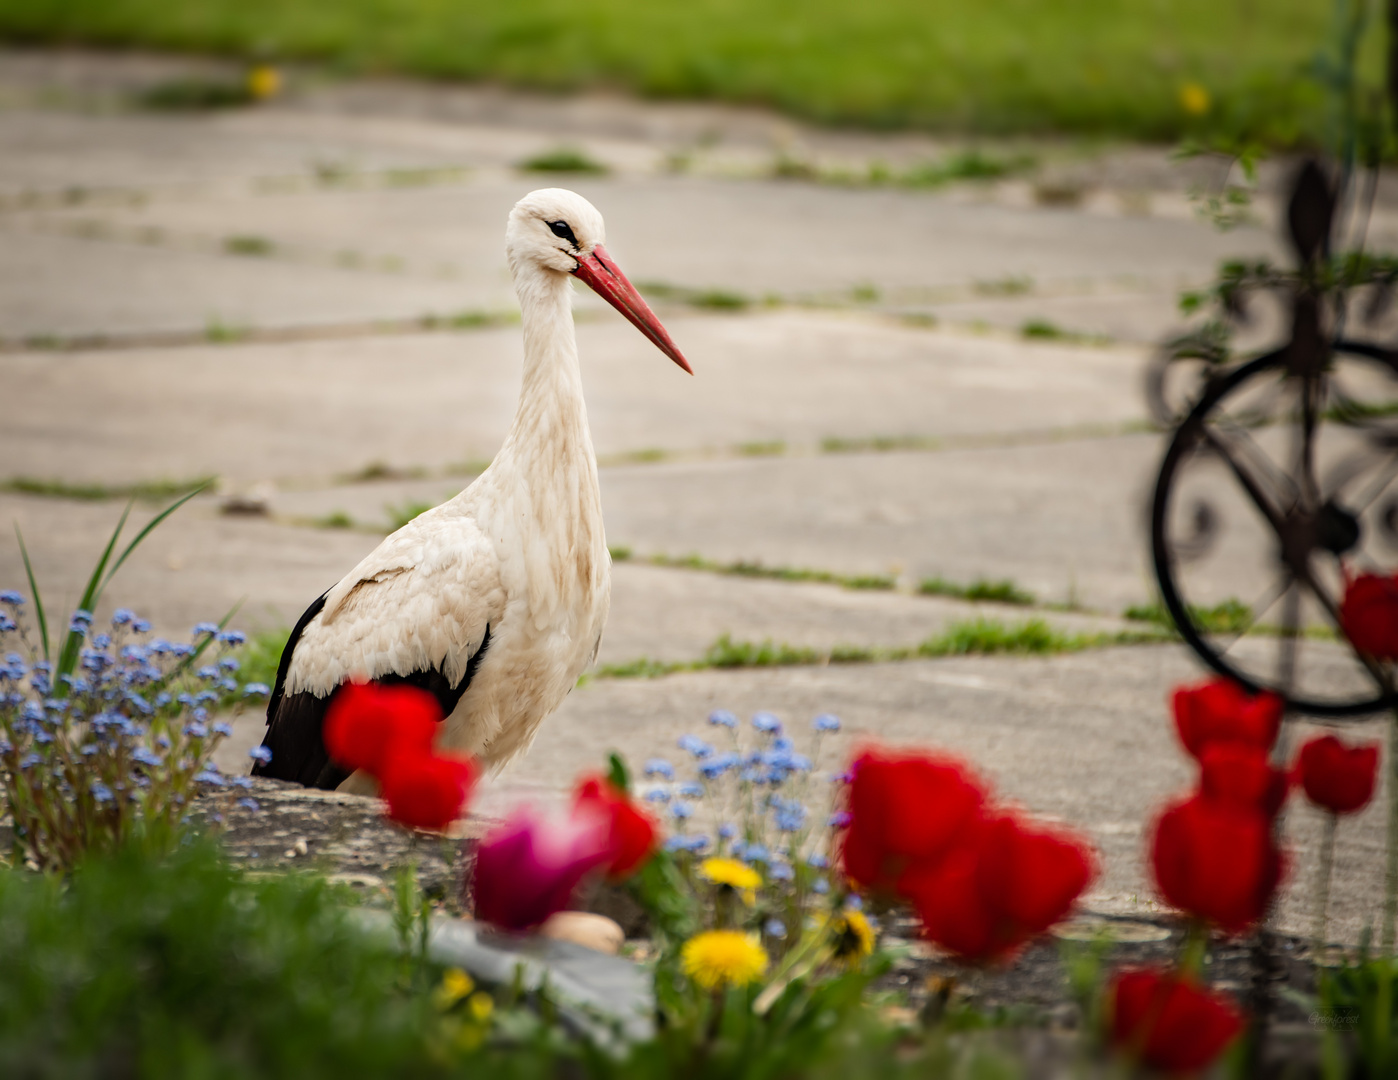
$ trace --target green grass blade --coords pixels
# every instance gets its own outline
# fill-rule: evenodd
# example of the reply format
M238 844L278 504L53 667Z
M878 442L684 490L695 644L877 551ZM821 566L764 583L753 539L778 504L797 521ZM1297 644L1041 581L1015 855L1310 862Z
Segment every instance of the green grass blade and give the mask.
M134 504L134 500L128 503L90 577L78 606L81 610L92 612L102 590L103 574ZM53 674L53 692L56 697L65 697L68 689L60 680L75 669L82 642L85 637L85 633L69 629Z
M173 503L149 522L126 547L106 575L97 591L98 597L124 562L149 533L153 530L177 509L209 487L209 482L196 487Z
M15 523L15 530L27 575L35 608L35 612L39 627L44 658L46 662L50 660L50 644L45 612L41 599L39 589L18 523Z

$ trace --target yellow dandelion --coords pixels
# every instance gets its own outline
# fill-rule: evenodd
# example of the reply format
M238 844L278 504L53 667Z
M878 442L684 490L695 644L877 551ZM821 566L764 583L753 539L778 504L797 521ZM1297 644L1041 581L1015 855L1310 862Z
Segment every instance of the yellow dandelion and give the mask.
M1211 106L1211 97L1206 88L1197 82L1188 82L1181 87L1179 93L1179 100L1182 108L1191 115L1199 116L1208 112Z
M255 100L264 100L274 97L280 92L282 83L281 74L275 67L265 64L260 64L250 69L247 75L246 85L249 95Z
M458 968L450 968L445 973L433 996L438 1008L449 1009L459 1001L471 994L475 987L474 981L466 972Z
M831 925L835 956L853 965L872 953L875 941L875 933L866 916L859 910L847 910L840 916L832 920Z
M701 933L692 938L683 946L681 957L684 973L705 990L713 990L723 986L744 986L754 981L767 969L769 958L755 936L732 930L715 930Z
M487 993L482 991L472 994L467 1004L468 1011L475 1020L482 1023L486 1022L492 1015L494 1006L493 998Z
M724 858L710 858L703 861L700 866L700 873L709 880L717 884L730 887L736 890L745 891L756 889L761 883L761 878L757 871L737 860Z

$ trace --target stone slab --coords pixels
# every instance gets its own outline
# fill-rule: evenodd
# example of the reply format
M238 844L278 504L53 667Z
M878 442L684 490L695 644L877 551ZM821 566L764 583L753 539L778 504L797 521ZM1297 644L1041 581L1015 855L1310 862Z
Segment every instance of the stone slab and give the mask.
M321 188L284 193L239 191L131 204L45 211L44 221L99 218L124 229L159 229L173 237L261 236L280 246L329 258L346 250L397 257L415 268L484 268L497 277L504 268L504 221L513 202L532 189L562 183L593 201L608 221L608 247L631 278L701 289L721 288L759 298L765 295L848 297L855 286L870 286L893 297L923 290L1009 281L1046 284L1119 280L1175 287L1208 279L1221 258L1277 253L1271 236L1259 228L1220 233L1201 222L1163 218L1112 218L1082 211L1009 206L955 192L844 188L794 182L686 177L544 178L483 174L462 184L359 191Z
M105 483L217 473L238 482L328 476L355 471L372 462L431 467L492 457L508 430L518 392L522 345L517 325L468 333L68 353L0 353L0 372L11 414L0 440L3 473ZM1137 351L1045 344L904 327L873 318L795 311L749 316L668 316L666 322L698 373L688 379L610 310L578 328L591 430L603 457L652 448L693 452L778 440L809 449L829 437L984 435L1128 422L1144 418Z
M356 272L337 268L109 240L100 241L14 229L0 222L0 338L7 340L180 332L203 336L216 326L231 330L274 325L284 327L365 322L377 318L416 319L427 314L453 312L470 305L464 290L448 281Z
M879 647L912 646L956 620L990 616L1011 623L1042 616L1071 633L1118 629L1116 620L816 584L758 580L624 562L615 565L612 609L599 663L619 664L645 657L674 662L698 659L721 633L739 640L768 640L823 650L842 644ZM281 526L260 520L219 516L212 500L198 500L162 524L129 559L111 585L98 615L103 618L117 606L133 607L167 635L184 635L196 622L219 618L241 601L235 625L245 629L288 628L311 601L360 560L379 540L372 535ZM0 495L0 522L20 525L49 608L64 612L72 606L120 512L117 503L88 504ZM0 531L0 587L28 590L14 533ZM150 518L150 510L134 512L129 537Z

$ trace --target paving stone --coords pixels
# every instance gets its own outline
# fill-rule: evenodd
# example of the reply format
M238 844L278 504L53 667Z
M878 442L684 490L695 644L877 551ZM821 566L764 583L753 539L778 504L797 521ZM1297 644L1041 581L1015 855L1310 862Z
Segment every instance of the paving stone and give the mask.
M1128 280L1173 287L1205 280L1222 258L1275 252L1271 236L1259 229L1221 234L1197 222L1149 218L1107 218L1082 212L1010 207L945 193L823 187L807 183L670 177L566 178L561 181L593 201L607 218L609 248L633 280L663 282L700 289L722 288L759 298L767 294L848 297L855 286L869 286L895 297L951 286ZM157 228L172 236L213 238L254 234L293 250L317 252L327 260L348 249L371 259L393 255L417 270L484 268L497 277L504 267L502 236L507 211L524 193L560 180L484 176L462 185L361 191L312 190L287 193L230 192L211 196L45 212L41 219L65 221L99 219L129 230Z
M19 231L0 225L0 339L60 338L178 331L201 335L220 328L229 331L272 324L284 327L363 322L376 318L416 319L425 314L455 311L466 305L460 288L448 282L359 273L328 266L307 266L285 261Z
M0 353L0 377L7 386L11 420L0 436L4 473L106 483L216 473L241 482L348 473L373 461L433 467L492 456L508 431L518 393L522 345L517 325L468 333L71 353ZM1022 344L999 337L933 332L831 313L785 312L759 316L668 316L666 322L698 373L687 379L623 319L610 311L578 328L593 438L602 456L648 449L690 451L780 440L808 448L829 437L982 435L1128 422L1144 417L1137 351Z

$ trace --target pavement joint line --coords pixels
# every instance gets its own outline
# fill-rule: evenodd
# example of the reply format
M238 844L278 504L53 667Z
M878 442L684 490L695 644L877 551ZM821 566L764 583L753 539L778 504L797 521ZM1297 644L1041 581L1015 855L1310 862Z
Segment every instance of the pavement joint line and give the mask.
M1147 419L1130 420L1024 431L940 436L878 436L854 438L828 437L818 444L789 444L779 440L691 450L667 450L652 448L598 455L599 468L623 468L639 466L731 462L756 459L805 458L834 455L897 453L939 453L969 450L995 450L1103 440L1144 434L1158 434L1160 429ZM272 482L281 491L314 491L376 483L411 481L459 481L474 478L490 464L485 460L449 464L435 468L423 466L391 467L377 463L357 472L326 477L285 477ZM34 497L92 501L133 497L143 500L163 499L177 482L166 479L117 483L73 482L27 476L14 476L0 480L0 492ZM294 527L326 527L319 519L295 515L256 515ZM366 521L334 526L383 535L383 529ZM192 478L184 489L212 482L217 477Z

